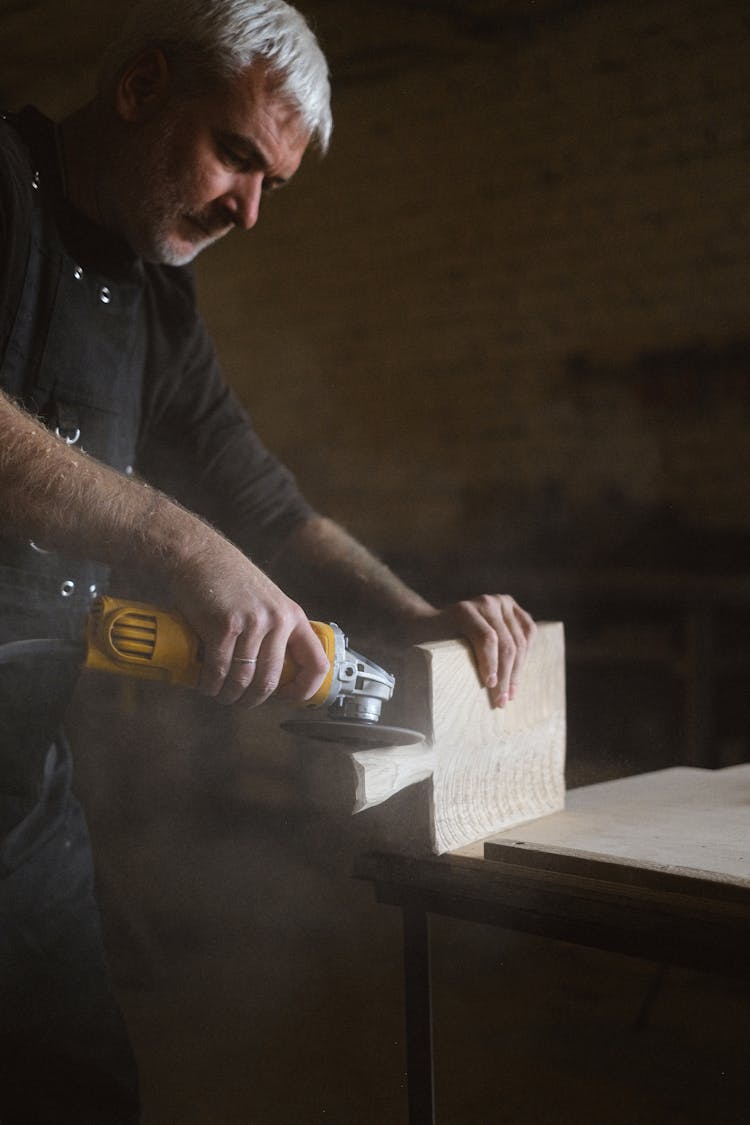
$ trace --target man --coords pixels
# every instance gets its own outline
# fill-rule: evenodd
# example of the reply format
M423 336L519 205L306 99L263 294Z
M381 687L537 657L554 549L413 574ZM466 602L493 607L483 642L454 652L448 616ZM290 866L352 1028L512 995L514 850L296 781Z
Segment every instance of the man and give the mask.
M222 379L184 267L204 248L236 227L248 231L258 219L262 196L292 179L311 143L326 151L331 129L327 67L303 17L280 0L143 0L105 56L96 98L57 127L30 108L0 126L0 591L0 644L31 637L81 637L88 607L114 565L142 573L185 616L202 639L205 654L200 689L221 703L260 704L276 691L287 651L298 669L283 695L299 702L313 695L327 671L322 649L293 593L314 588L336 616L343 605L402 642L463 635L471 642L483 682L498 707L511 701L535 625L510 596L484 596L438 610L409 588L334 523L309 509L287 470L265 449ZM139 1119L133 1066L104 970L84 823L70 793L70 762L59 724L75 680L77 665L42 653L33 660L0 665L0 1121L128 1123Z

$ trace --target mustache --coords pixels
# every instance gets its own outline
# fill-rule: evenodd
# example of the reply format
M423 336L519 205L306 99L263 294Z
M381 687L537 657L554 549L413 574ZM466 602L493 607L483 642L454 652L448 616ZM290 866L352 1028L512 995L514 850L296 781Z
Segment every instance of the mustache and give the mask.
M215 238L228 232L236 223L235 219L227 209L219 205L214 205L203 210L186 212L187 217L205 233L208 237Z

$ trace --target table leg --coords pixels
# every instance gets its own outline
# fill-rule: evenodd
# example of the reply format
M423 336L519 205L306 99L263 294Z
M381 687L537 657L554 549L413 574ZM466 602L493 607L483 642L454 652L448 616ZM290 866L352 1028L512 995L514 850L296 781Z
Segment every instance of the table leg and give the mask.
M430 962L429 918L422 907L406 905L403 909L407 1068L410 1125L435 1125Z

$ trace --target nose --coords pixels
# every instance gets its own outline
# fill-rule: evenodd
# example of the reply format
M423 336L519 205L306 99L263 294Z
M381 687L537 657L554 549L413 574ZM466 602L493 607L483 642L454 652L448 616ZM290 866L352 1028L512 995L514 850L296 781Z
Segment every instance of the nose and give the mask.
M264 176L262 172L245 173L237 177L225 200L227 208L235 225L245 230L251 230L258 220L264 180Z

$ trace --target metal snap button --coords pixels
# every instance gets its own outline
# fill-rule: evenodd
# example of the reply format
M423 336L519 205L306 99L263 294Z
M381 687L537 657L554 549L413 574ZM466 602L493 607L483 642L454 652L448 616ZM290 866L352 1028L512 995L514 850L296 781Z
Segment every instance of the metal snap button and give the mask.
M77 427L69 433L61 431L59 427L56 427L55 432L56 436L64 441L68 445L74 445L79 441L81 434L81 430Z
M77 265L73 271L73 275L76 280L82 280L84 272L83 268Z
M94 598L97 594L97 585L93 584L89 586L89 594Z
M134 467L131 465L127 465L124 471L126 476L132 476L134 473Z
M35 190L39 190L40 184L40 175L38 171L35 171L32 180L32 188Z
M75 582L72 580L66 580L61 584L60 591L61 596L66 598L72 596L75 591Z
M105 286L100 289L99 296L101 303L106 304L110 304L112 297L110 289Z

